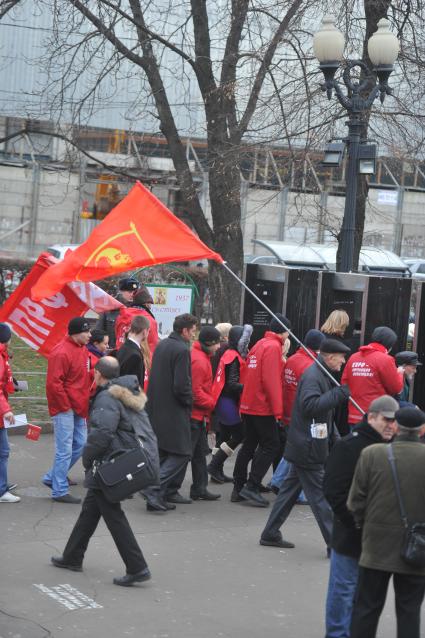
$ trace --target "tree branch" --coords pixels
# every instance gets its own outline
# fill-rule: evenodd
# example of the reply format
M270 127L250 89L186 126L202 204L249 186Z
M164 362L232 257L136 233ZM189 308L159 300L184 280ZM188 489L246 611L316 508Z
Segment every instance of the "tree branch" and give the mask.
M284 18L279 25L264 55L256 76L254 82L252 90L244 113L241 119L234 137L235 141L241 140L248 127L249 123L256 108L263 83L277 47L281 40L283 35L288 28L293 18L302 4L302 0L294 0L291 6L288 10Z

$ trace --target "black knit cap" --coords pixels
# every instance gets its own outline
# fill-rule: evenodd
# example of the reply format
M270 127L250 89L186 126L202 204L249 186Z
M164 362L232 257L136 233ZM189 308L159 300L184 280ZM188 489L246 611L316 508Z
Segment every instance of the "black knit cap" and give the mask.
M320 350L321 345L325 338L325 334L316 329L310 329L306 334L304 338L304 345L308 348L315 351Z
M425 414L423 411L413 407L405 407L398 410L395 414L395 418L398 424L403 427L413 429L418 428L425 424Z
M277 334L281 334L291 329L292 325L289 319L284 316L280 313L275 313L276 317L287 327L285 328L273 317L269 325L269 330Z
M348 348L345 344L340 341L336 339L329 338L325 338L322 342L320 346L320 352L326 354L342 353L347 354L351 352L350 348Z
M0 323L0 343L7 343L11 338L12 333L10 328L8 324L4 323Z
M379 343L384 346L387 350L391 349L397 341L397 334L390 328L386 326L381 326L374 329L371 336L371 342L375 342Z
M205 326L201 328L199 334L198 339L200 343L206 346L210 346L215 344L220 343L221 336L219 331L215 327L211 326Z
M119 290L122 291L128 291L132 292L138 289L140 285L138 280L133 277L126 277L128 278L123 278L119 280Z
M85 317L75 317L69 321L68 326L68 335L72 335L79 334L83 332L90 332L90 325Z

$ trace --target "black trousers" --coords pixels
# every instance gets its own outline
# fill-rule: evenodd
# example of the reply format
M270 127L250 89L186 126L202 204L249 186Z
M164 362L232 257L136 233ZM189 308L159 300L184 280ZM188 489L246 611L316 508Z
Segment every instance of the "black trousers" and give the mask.
M221 443L225 443L234 451L243 440L245 435L245 428L243 422L241 422L233 425L225 425L221 423L218 424L218 430L216 434L216 445L215 447L219 448Z
M82 563L90 540L102 516L111 534L124 563L128 574L134 574L146 568L147 564L120 503L111 503L105 498L100 490L89 489L83 502L81 512L63 552L63 558L67 563L78 565Z
M203 422L195 420L191 420L191 431L192 453L191 460L192 482L190 490L190 494L201 494L206 491L208 483L208 475L206 457L209 451L206 428L205 424Z
M251 469L248 480L249 487L259 488L264 477L272 463L279 447L279 437L278 428L274 416L261 416L244 414L243 417L245 425L245 438L236 460L234 471L234 479L235 489L239 492L247 480L247 470L249 462L252 461Z
M272 539L278 536L280 528L284 523L288 517L297 501L299 494L303 490L317 522L325 542L329 547L331 537L333 521L332 511L323 494L323 485L324 469L311 469L303 468L290 464L289 470L282 484L265 527L261 535L263 539Z
M355 638L375 638L380 616L385 603L389 581L392 575L395 594L395 603L397 622L397 638L420 638L420 611L425 591L425 577L376 570L363 567L359 567L358 581L353 610L350 637Z

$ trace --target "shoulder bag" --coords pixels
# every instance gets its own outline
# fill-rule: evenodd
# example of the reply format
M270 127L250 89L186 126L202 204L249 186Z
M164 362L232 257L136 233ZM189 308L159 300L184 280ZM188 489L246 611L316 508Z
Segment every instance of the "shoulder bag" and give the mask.
M133 449L127 450L117 450L101 462L94 462L92 469L92 474L107 500L113 503L119 502L127 498L133 494L150 486L158 483L158 476L154 466L150 461L149 457L141 441L137 438L139 445Z
M392 444L387 444L387 455L390 463L402 521L405 529L405 533L400 555L403 560L412 567L421 568L425 568L425 523L409 523L401 494L394 454Z

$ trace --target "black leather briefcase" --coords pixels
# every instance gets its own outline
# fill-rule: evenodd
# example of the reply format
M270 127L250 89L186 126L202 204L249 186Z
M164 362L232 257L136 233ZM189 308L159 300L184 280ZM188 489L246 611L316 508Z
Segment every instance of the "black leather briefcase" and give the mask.
M93 465L93 474L99 487L102 491L106 499L113 503L120 502L135 493L157 483L158 479L157 474L151 464L144 448L140 444L140 447L129 450L120 450L115 452L101 463Z

